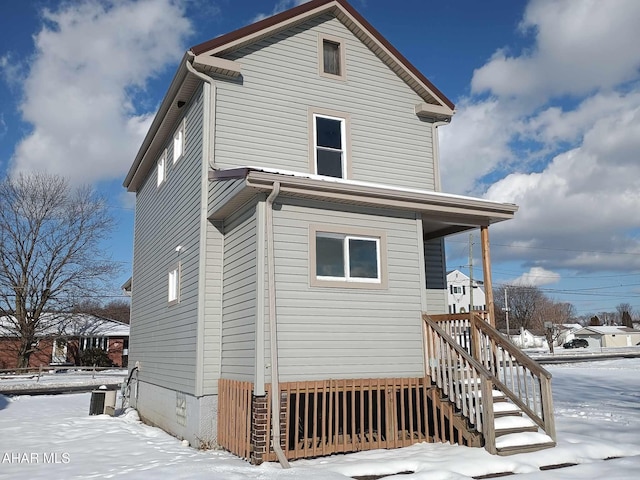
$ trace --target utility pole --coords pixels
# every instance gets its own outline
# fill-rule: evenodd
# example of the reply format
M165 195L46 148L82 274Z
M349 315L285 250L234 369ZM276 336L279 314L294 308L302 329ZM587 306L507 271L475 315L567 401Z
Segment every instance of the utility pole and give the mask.
M473 318L474 297L473 294L473 235L471 232L469 235L469 276L470 284L469 282L470 296L470 303L469 310L471 318Z
M508 290L506 286L505 286L504 290L505 308L504 307L506 323L507 334L507 338L510 342L510 336L509 319L509 315L508 296L507 292Z

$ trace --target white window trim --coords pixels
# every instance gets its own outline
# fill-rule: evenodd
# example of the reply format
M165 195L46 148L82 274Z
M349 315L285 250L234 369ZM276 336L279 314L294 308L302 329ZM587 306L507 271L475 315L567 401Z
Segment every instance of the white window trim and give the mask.
M186 119L183 118L182 122L181 122L179 127L174 134L173 139L173 164L175 164L183 157L185 153L186 141ZM176 156L176 144L181 136L181 145L180 154Z
M172 305L180 303L181 277L181 266L180 262L179 262L171 266L168 271L167 279L168 293L167 295L168 305Z
M311 224L309 228L309 257L310 287L337 287L363 289L387 289L388 285L387 272L388 259L387 257L386 236L385 232L365 229L361 229L341 226ZM345 277L317 276L316 249L316 237L318 233L339 236L343 241L343 253L345 257ZM349 239L358 239L376 241L378 269L378 278L349 277L349 254L347 244Z
M329 78L335 80L346 81L346 53L345 42L342 38L320 33L318 35L318 72L321 77ZM325 40L339 45L340 59L340 75L331 74L324 71L324 53L323 46Z
M381 283L380 238L376 237L369 237L353 235L339 234L318 231L316 234L316 239L318 234L323 234L327 236L333 237L342 241L343 253L343 259L345 271L345 275L338 277L316 275L317 280L332 281L354 282L373 283ZM368 278L351 276L350 267L350 250L348 246L350 240L360 240L374 242L376 246L377 278Z
M165 149L159 158L157 162L157 187L159 187L165 183L167 178L167 167L166 163L167 157L167 150Z
M309 148L309 172L318 176L317 163L317 142L316 119L319 117L333 120L337 120L341 122L342 149L343 154L342 163L342 171L343 179L348 179L352 178L351 158L351 143L350 114L316 107L309 107L308 112Z

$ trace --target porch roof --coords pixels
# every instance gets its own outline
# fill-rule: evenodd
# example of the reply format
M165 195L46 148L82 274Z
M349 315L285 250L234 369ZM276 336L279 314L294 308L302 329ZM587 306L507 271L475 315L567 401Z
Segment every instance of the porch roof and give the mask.
M249 201L258 193L270 193L275 182L280 182L280 195L291 197L306 198L350 205L368 206L395 210L410 211L422 214L425 239L437 238L484 226L513 218L518 207L513 204L496 202L478 198L417 189L403 188L380 184L335 178L303 173L278 170L260 167L244 167L227 170L210 171L209 180L218 182L235 181L234 188L226 190L226 195L213 199L213 206L209 213L209 218L213 220L222 220Z

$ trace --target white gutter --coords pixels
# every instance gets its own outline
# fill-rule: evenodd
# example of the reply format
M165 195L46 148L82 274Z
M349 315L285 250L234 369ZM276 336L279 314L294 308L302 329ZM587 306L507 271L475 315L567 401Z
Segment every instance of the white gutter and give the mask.
M280 191L280 182L274 182L272 191L266 200L266 226L267 248L267 262L269 309L270 344L271 362L271 406L273 439L272 444L279 462L284 469L291 468L280 445L281 438L280 425L280 413L281 405L279 383L277 332L276 309L275 270L275 259L273 225L273 204Z
M214 80L209 76L197 71L191 63L196 56L191 52L187 52L188 57L185 61L185 65L188 71L205 82L205 87L208 83L210 90L206 96L206 89L205 92L205 102L207 96L209 100L208 107L209 115L205 115L203 121L203 138L206 137L203 141L208 144L207 161L211 169L215 169L215 157L214 138L215 112L216 88Z

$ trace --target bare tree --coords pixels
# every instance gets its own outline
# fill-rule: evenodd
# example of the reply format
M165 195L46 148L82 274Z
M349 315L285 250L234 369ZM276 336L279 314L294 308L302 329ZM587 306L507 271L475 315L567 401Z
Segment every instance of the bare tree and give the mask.
M496 317L498 317L498 311L505 309L504 300L504 290L508 288L508 303L510 323L511 328L522 328L526 329L537 328L542 328L541 319L539 312L543 304L547 299L543 292L538 287L531 285L505 285L498 288L494 296L496 304ZM503 315L500 315L500 320Z
M554 343L561 337L564 332L563 325L569 323L575 319L575 308L571 303L563 302L556 302L548 299L542 306L540 313L545 329L545 337L551 353L554 353Z
M129 324L130 318L130 302L127 300L113 300L103 304L97 301L89 299L79 303L74 307L74 312L90 314L110 319L116 320L123 323Z
M97 293L117 270L116 264L104 256L99 247L100 242L107 237L113 226L113 221L107 211L105 203L88 187L72 189L64 178L41 173L36 173L4 179L0 184L0 292L0 315L4 317L2 323L5 334L16 338L18 367L28 367L30 355L36 350L38 338L50 333L64 321L75 303L74 299Z
M628 303L621 303L616 306L616 310L619 316L619 323L624 326L631 328L633 328L633 324L631 315L632 313L632 306Z

